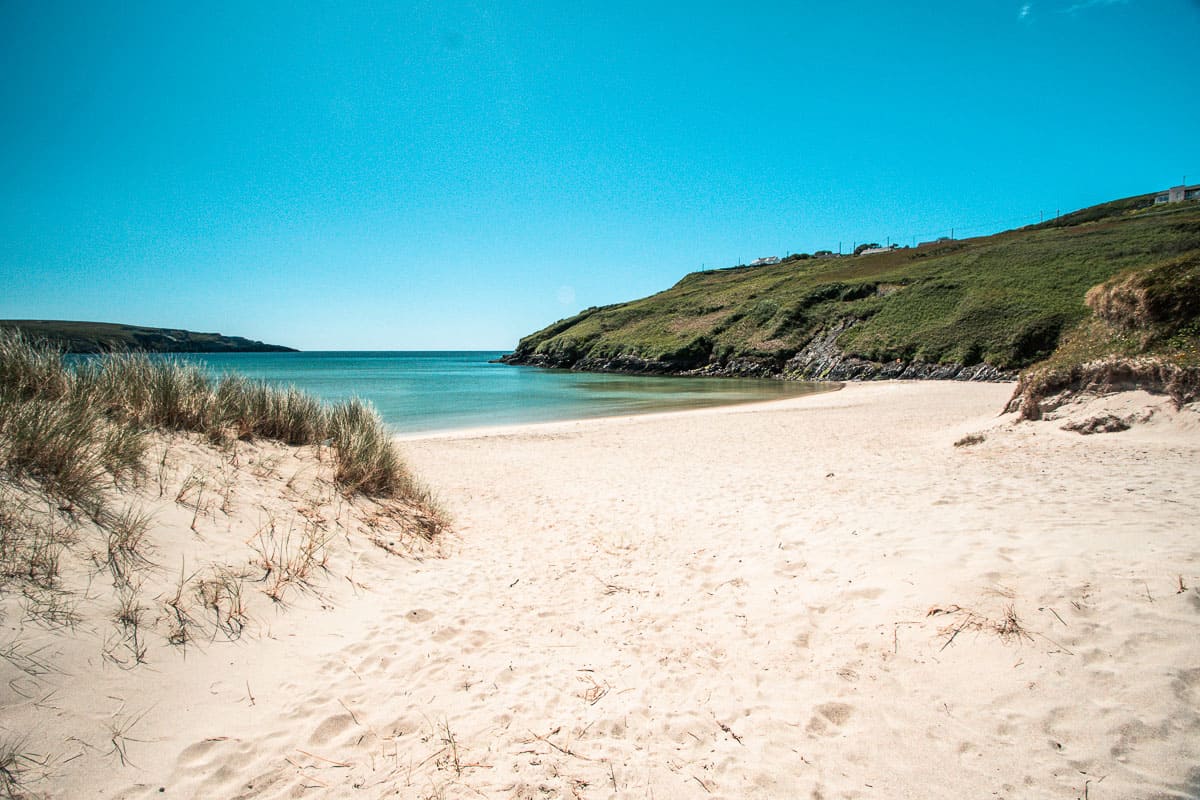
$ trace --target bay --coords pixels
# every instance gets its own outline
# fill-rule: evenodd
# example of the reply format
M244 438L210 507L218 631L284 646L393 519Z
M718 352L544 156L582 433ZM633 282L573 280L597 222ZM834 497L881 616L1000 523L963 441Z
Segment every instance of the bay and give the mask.
M828 389L829 385L755 379L636 376L551 370L492 363L503 351L326 352L186 354L171 357L202 365L215 376L234 372L281 386L293 386L330 402L357 397L372 403L390 429L401 434L417 434L493 426L567 420L707 407L790 397Z

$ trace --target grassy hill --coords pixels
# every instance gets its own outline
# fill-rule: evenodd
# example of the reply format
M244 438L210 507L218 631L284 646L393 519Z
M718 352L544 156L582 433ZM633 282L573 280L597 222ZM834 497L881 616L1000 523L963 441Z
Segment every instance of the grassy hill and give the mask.
M1153 352L1185 367L1195 359L1194 330L1183 320L1172 334L1132 335L1084 302L1094 287L1146 271L1164 298L1185 290L1200 258L1200 203L1154 206L1150 194L1088 208L1046 223L975 239L951 241L871 255L819 258L795 256L778 265L713 270L689 274L670 289L647 298L582 312L524 338L507 362L579 369L699 374L752 375L838 380L884 377L1007 378L1054 355L1062 344L1072 340L1078 356L1095 357L1106 348L1128 355ZM1186 315L1186 304L1164 314Z
M190 352L296 352L291 348L270 344L235 336L229 337L216 333L199 333L177 329L153 328L109 323L47 320L0 320L0 329L18 329L30 340L41 340L70 353L135 352L185 353Z

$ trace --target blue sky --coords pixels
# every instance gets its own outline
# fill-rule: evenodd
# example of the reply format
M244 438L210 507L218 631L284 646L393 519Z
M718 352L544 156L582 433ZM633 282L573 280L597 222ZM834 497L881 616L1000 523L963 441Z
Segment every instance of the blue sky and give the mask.
M597 2L235 3L230 4L0 2L0 318L86 319L224 332L310 349L510 349L520 336L586 307L641 297L668 287L688 271L861 242L985 234L1093 203L1200 180L1200 87L1193 58L1200 33L1199 0L974 0L970 2L716 3Z

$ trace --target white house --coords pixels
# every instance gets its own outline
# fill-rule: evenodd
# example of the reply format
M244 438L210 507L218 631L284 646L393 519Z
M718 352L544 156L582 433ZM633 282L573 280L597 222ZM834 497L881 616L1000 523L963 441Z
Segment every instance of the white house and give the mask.
M1154 203L1156 204L1175 203L1190 200L1200 199L1200 184L1190 186L1182 185L1168 189L1168 190L1155 196Z

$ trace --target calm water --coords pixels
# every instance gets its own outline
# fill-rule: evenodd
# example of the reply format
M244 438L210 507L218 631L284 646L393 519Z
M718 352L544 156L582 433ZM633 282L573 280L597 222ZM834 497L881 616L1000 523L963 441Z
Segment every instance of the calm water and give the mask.
M389 426L399 433L415 433L509 424L551 421L685 409L782 398L822 390L822 385L746 379L651 377L585 373L491 364L502 352L317 352L295 353L188 354L179 358L206 365L215 375L236 372L278 384L293 386L330 401L357 396L373 403Z

